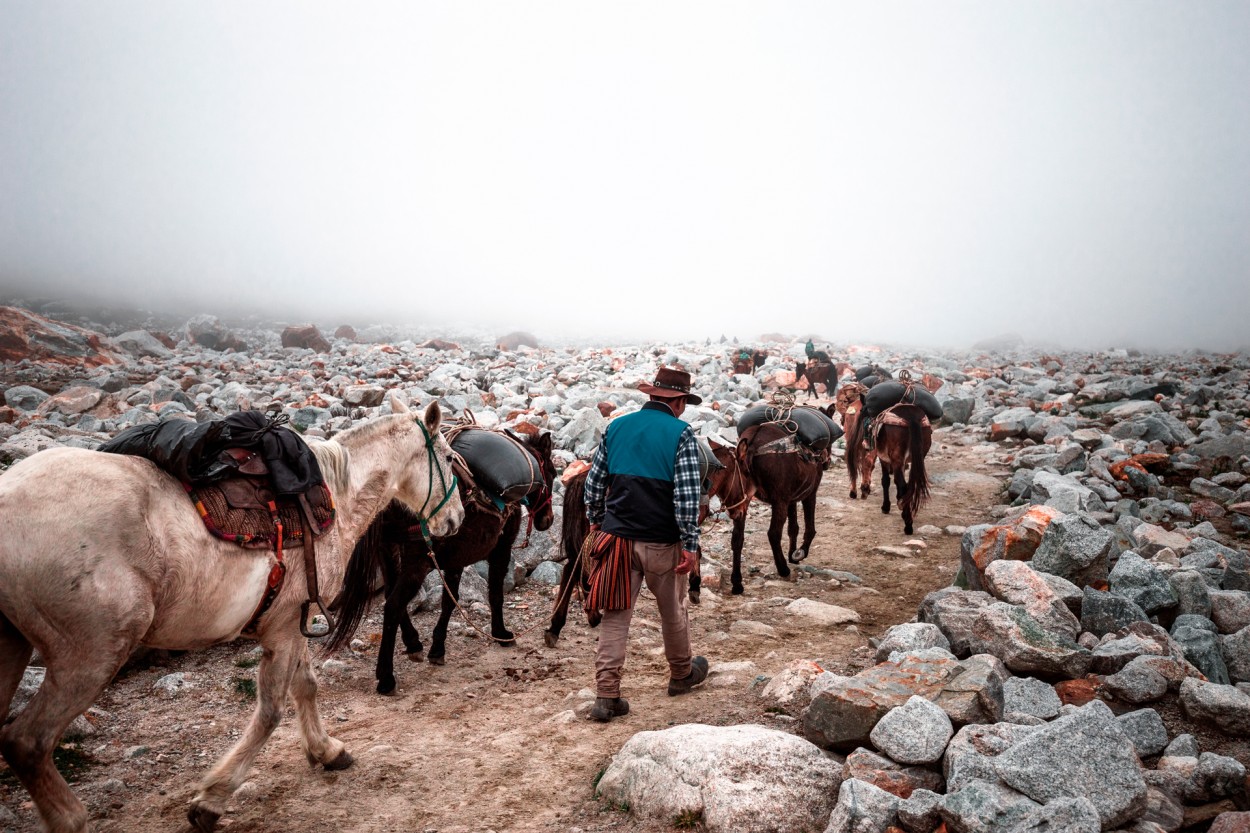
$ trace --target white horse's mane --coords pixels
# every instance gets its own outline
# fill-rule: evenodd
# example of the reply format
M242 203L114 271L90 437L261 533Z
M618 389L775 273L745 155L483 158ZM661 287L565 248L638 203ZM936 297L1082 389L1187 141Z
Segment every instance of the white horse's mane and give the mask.
M326 484L336 499L345 491L350 482L350 453L348 449L334 440L320 440L312 439L307 442L317 461Z

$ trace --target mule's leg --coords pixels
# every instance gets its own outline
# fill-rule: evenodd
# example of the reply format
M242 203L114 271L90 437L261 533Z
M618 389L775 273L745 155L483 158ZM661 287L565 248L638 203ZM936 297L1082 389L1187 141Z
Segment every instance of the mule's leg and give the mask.
M731 577L731 593L738 596L744 592L741 570L741 559L745 535L745 512L742 517L734 519L731 537L731 547L733 558Z
M440 615L433 631L431 648L428 654L428 661L435 665L445 665L446 636L451 615L458 602L459 586L463 568L452 568L444 571L444 578L447 584L442 594Z
M887 515L890 511L890 496L889 492L890 486L890 471L884 459L881 460L882 478L882 489L883 495L882 512Z
M556 647L561 632L567 620L567 614L571 598L573 594L573 582L581 582L580 559L574 556L569 558L563 568L556 606L552 614L548 629L544 633L544 642L547 647L552 648Z
M866 499L871 493L871 484L873 468L877 459L877 453L872 450L864 449L861 453L861 465L862 497Z
M783 503L773 503L772 508L768 538L779 577L789 579L790 571L782 551L782 529L785 524L789 510Z
M188 819L195 830L207 833L214 829L231 796L245 778L255 758L282 718L292 680L300 661L307 655L307 641L299 634L296 622L289 617L268 624L261 638L263 649L257 680L257 704L252 718L239 741L214 767L201 782L188 810Z
M787 505L787 531L789 539L789 547L788 556L791 563L799 563L795 557L797 546L799 526L797 516L797 503L792 501Z
M505 577L511 561L511 551L517 532L506 527L488 556L488 602L491 614L491 633L502 647L515 646L514 634L505 627L503 611ZM517 524L519 528L519 514Z
M320 763L327 770L344 770L353 763L353 758L347 751L343 742L329 736L322 723L316 703L317 681L310 664L307 643L301 639L301 648L291 683L291 689L301 733L301 743L310 766Z
M394 692L397 684L394 672L394 655L397 630L405 630L405 626L412 631L416 643L415 648L419 651L421 647L419 637L407 614L407 604L412 599L411 583L406 577L406 571L402 571L396 583L387 594L383 608L383 621L378 655L375 672L377 683L376 689L379 694L388 695ZM414 656L413 645L408 642L408 635L405 631L404 638L406 651L409 657Z
M794 552L791 558L792 563L799 563L809 555L811 545L816 533L815 524L816 490L814 489L811 494L804 498L802 502L804 516L803 520L804 532L802 547Z
M410 661L417 662L423 661L424 646L408 611L408 606L419 593L429 570L419 567L406 566L402 571L395 592L399 599L399 603L395 612L406 655Z

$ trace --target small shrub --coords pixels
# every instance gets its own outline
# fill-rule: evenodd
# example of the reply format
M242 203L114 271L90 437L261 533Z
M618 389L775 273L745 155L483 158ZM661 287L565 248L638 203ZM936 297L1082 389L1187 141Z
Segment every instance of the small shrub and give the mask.
M253 655L241 657L234 662L235 666L242 669L247 669L255 667L259 664L260 660L259 656Z
M257 691L255 679L250 678L240 677L236 677L233 681L235 691L248 699L255 699Z

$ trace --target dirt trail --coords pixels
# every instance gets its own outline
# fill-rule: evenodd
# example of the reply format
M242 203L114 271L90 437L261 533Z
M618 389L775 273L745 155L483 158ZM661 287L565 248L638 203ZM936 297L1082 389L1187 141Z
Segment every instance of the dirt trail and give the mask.
M795 659L815 659L835 671L869 664L868 638L912 617L925 593L949 584L958 566L958 535L921 535L928 547L907 558L873 552L874 546L903 544L902 518L880 514L879 480L868 500L849 501L846 472L839 466L827 472L819 495L817 536L807 565L856 573L863 585L837 584L800 572L796 582L778 581L767 547L767 508L751 509L744 565L758 568L740 597L704 592L702 605L692 608L692 644L713 664L753 662L712 676L699 691L679 698L666 697L666 674L654 602L643 595L634 620L624 686L633 713L604 726L572 715L579 691L592 686L595 633L573 614L557 649L543 647L540 626L512 648L493 647L454 621L444 668L397 661L398 696L383 699L374 693L374 650L346 659L347 674L321 673L321 710L331 732L347 743L358 764L341 774L309 769L301 753L290 710L220 824L228 831L341 831L345 833L464 833L493 830L662 830L601 806L592 796L593 781L612 755L634 733L687 722L718 724L752 722L794 730L794 715L778 714L749 690L757 674L773 675ZM108 688L97 705L112 715L82 746L99 763L84 770L76 787L102 833L167 833L185 830L185 811L199 777L240 734L252 708L235 681L254 678L251 644L242 642L176 658L167 665L134 671ZM994 450L939 431L928 464L934 483L932 501L918 516L916 525L968 525L986 521L1005 472L993 463ZM787 601L801 596L854 609L863 617L859 626L821 627L781 611ZM547 619L552 589L529 584L508 596L508 624L517 633ZM0 762L0 803L17 814L26 829L37 830L27 796ZM151 691L154 680L173 671L187 671L198 685L173 698ZM729 564L728 522L706 528L705 550L711 558ZM773 626L776 637L729 635L731 623L745 618ZM423 637L431 631L434 613L416 616ZM379 629L375 615L358 635L366 640Z

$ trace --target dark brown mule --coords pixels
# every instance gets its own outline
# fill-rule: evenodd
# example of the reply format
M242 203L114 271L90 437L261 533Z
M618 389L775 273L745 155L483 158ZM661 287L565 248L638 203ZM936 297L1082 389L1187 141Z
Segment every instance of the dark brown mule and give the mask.
M349 563L343 596L339 599L340 618L328 650L337 650L349 640L368 609L373 577L380 568L384 578L384 619L375 675L379 694L390 694L395 690L394 659L396 629L400 631L409 660L421 661L424 647L406 609L435 565L411 515L400 504L392 503L361 537ZM484 559L488 564L488 598L491 614L491 636L502 645L513 645L514 634L505 627L503 619L504 579L523 516L517 503L507 504L501 513L462 493L466 517L457 534L434 541L434 552L446 582L440 615L433 632L428 658L431 665L445 663L445 643L449 621L458 599L462 570ZM551 493L554 471L551 434L544 433L536 437L526 436L523 441L539 462L544 486L527 496L534 527L545 531L554 521Z
M816 385L823 385L825 389L825 395L831 398L835 395L838 377L838 365L834 363L819 362L815 360L811 360L807 363L796 361L795 368L796 377L795 382L796 389L799 381L806 378L808 384L807 389L808 399L821 397Z
M562 629L566 623L568 608L576 586L580 586L583 593L587 592L586 578L579 557L579 550L589 531L589 522L586 517L584 497L584 486L588 471L575 476L566 484L560 545L565 561L555 608L548 628L544 635L545 645L555 647ZM733 517L738 511L744 516L751 497L742 491L750 484L738 471L734 448L713 445L713 453L723 468L713 470L708 474L709 488L707 496L719 498L724 509ZM691 603L699 604L701 592L700 562L696 562L695 569L690 573L689 595ZM706 516L707 508L705 504L700 511L700 524Z
M895 478L897 500L903 517L905 534L912 535L914 515L929 498L929 485L925 468L925 458L932 444L932 429L928 419L921 408L914 405L900 404L888 409L866 425L860 420L853 435L848 430L846 447L848 471L857 464L860 453L860 445L870 432L873 436L869 440L879 456L882 468L883 513L890 513L889 487L891 475ZM910 462L910 467L905 479L903 470Z
M762 367L768 355L767 351L761 350L754 350L752 351L740 351L734 354L732 370L732 374L750 374L754 371Z
M835 412L840 414L848 448L862 417L862 394L867 390L863 385L856 382L848 382L839 388L835 402L824 410L832 418ZM850 498L866 498L871 492L871 476L877 460L877 451L868 444L866 437L862 437L854 459L848 452L844 461L846 465L850 482Z
M751 481L747 491L772 507L768 537L778 575L787 579L791 574L781 547L782 526L788 521L789 561L796 564L806 558L815 535L815 502L827 458L818 456L799 445L796 438L782 423L769 422L746 429L742 434L736 450L736 461L743 478ZM743 547L746 515L745 510L735 519L731 540L733 556L731 593L744 593L741 575L741 555ZM801 502L804 516L803 546L798 546L797 508Z

